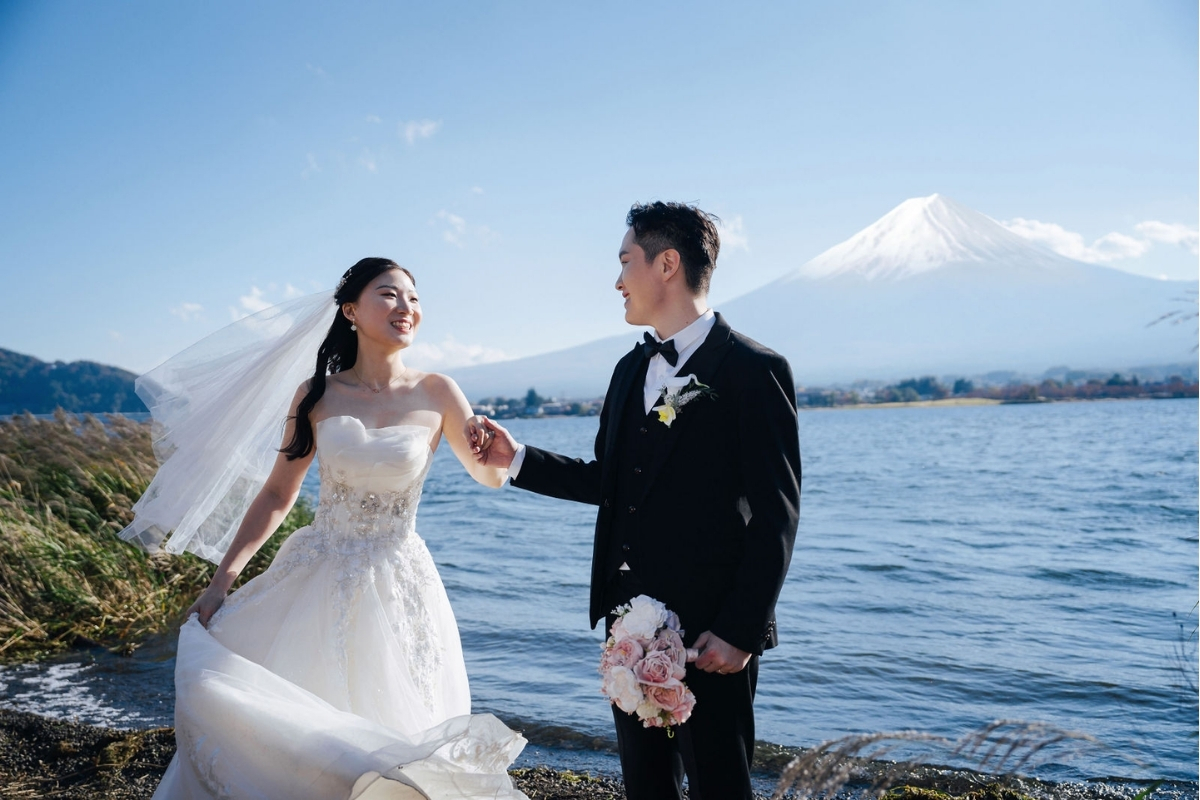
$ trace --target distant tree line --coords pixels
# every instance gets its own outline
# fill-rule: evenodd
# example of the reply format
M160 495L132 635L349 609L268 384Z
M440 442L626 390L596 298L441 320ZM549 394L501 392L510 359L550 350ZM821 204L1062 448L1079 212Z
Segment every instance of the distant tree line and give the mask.
M961 378L948 385L931 376L907 379L869 391L834 389L801 389L797 391L797 401L800 406L819 407L939 400L950 398L980 398L1005 402L1031 402L1117 398L1173 398L1198 397L1198 383L1176 375L1159 381L1141 381L1136 375L1128 377L1115 373L1107 379L1090 378L1076 382L1047 378L1038 383L1020 382L978 387L970 380Z
M473 410L500 419L523 417L562 416L591 416L599 414L603 401L559 401L554 398L541 396L534 388L530 388L523 398L505 398L501 396L485 398L473 404Z
M144 412L148 409L136 394L134 388L135 374L118 368L88 361L64 362L44 362L34 357L0 348L0 414L6 415L25 412L50 413L59 408L75 413L130 412Z

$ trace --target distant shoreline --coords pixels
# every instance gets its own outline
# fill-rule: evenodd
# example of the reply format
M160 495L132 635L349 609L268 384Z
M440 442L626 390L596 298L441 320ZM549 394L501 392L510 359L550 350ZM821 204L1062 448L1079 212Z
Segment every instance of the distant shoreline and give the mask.
M900 401L896 402L847 404L832 406L818 406L802 405L797 408L801 411L825 411L892 408L970 406L999 405L1005 401L987 398L945 398L936 400Z
M830 406L820 406L802 405L798 407L798 411L827 411L902 408L986 406L999 405L1039 405L1069 403L1090 403L1108 401L1125 402L1133 400L1195 400L1195 397L1168 397L1132 396L1126 397L1065 398L1039 398L1035 400L1004 400L989 398L968 397L896 402L846 404Z

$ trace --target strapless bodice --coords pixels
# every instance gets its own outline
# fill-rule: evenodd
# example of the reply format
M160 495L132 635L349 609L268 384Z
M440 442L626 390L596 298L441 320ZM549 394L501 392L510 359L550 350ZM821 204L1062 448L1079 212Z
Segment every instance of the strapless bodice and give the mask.
M430 428L417 425L403 425L368 429L359 419L349 416L336 416L321 420L316 425L320 487L319 502L312 527L326 533L372 538L403 536L414 530L416 510L432 454L429 444Z

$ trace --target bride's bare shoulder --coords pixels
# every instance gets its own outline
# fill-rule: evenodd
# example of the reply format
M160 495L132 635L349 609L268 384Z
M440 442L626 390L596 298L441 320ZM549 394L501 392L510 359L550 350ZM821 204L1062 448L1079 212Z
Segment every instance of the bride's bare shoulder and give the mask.
M457 388L457 384L447 375L435 372L417 372L415 376L415 382L427 390L434 391L448 389L451 387Z
M326 382L324 396L320 399L325 399L331 388L335 391L352 388L353 383L340 373L334 373L326 377ZM312 390L313 386L313 379L309 378L302 382L297 388L294 394L292 404L293 408L297 406Z
M429 396L439 400L452 401L463 395L455 380L444 374L433 372L423 372L416 378L416 382Z

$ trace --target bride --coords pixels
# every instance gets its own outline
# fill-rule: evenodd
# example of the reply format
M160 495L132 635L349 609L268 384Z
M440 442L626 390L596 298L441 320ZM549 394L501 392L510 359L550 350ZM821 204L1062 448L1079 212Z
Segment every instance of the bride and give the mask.
M523 798L505 772L525 742L491 715L471 715L468 683L455 620L433 561L414 524L422 484L441 436L475 480L494 488L505 480L505 471L476 464L464 434L471 408L452 379L406 367L401 357L420 327L422 313L412 273L389 260L367 257L346 272L332 297L309 299L309 314L263 312L241 327L248 346L217 334L150 373L138 386L154 413L162 468L135 510L137 518L122 536L174 552L191 551L220 562L207 590L192 604L180 633L176 665L176 753L154 798ZM284 542L269 568L228 597L233 581L292 508L314 454L319 460L320 498L312 525L297 530ZM277 380L310 360L316 349L316 372L294 392L282 428L283 442L268 469L259 450L274 450L284 415Z

